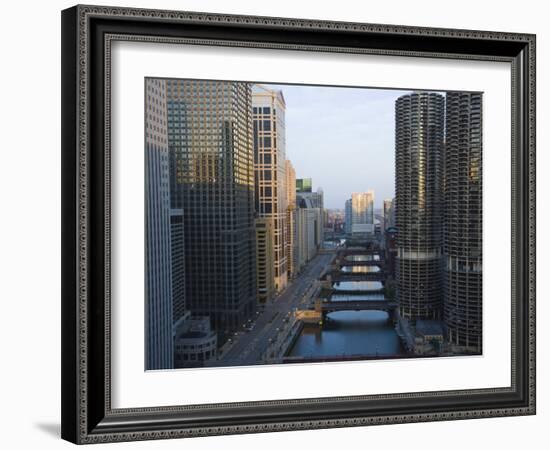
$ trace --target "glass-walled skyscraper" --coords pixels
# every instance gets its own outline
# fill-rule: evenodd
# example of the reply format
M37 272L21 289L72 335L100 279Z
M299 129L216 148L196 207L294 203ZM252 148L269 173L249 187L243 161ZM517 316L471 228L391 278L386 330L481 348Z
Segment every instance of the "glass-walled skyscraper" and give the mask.
M145 201L145 281L146 311L146 369L168 369L173 367L173 324L171 242L170 193L169 188L169 160L167 134L167 117L165 80L146 79L145 86L146 107L145 152L145 178L146 182Z
M470 351L481 352L482 340L482 93L448 92L446 98L446 139L444 164L445 182L444 190L445 202L444 229L444 317L448 332L449 341L455 345L467 347Z
M300 193L311 192L312 192L312 179L310 178L298 178L300 179L296 179L296 192Z
M441 256L442 234L442 191L443 183L442 163L444 139L444 116L445 100L444 96L436 93L418 92L398 97L395 105L396 159L396 180L395 219L398 232L397 237L398 254L397 259L397 288L401 315L408 319L437 319L441 318L442 294L442 277Z

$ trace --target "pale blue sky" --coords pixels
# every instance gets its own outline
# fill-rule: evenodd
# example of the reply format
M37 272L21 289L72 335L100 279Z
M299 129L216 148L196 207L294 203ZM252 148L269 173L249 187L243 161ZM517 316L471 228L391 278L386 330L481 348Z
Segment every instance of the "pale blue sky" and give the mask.
M363 192L371 189L375 191L375 208L380 208L384 199L394 197L394 110L395 100L410 91L373 89L264 84L268 88L282 90L286 103L286 147L287 159L291 160L295 168L297 178L312 178L314 191L319 187L323 188L325 200L325 207L343 209L346 199L350 198L352 192Z

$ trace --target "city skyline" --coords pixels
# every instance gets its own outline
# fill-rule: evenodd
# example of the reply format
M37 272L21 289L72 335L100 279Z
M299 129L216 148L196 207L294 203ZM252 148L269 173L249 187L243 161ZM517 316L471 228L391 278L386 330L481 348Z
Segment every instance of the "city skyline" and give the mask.
M287 106L286 113L286 126L287 158L293 161L297 178L311 178L313 182L313 191L322 188L325 193L325 207L329 209L343 209L346 201L350 197L352 192L365 192L370 190L375 192L375 209L380 210L383 206L383 199L394 197L394 132L395 128L394 115L394 106L397 98L411 92L409 90L302 85L292 85L260 83L270 89L281 89ZM336 148L340 169L334 172L334 162L331 158Z
M421 356L446 356L481 353L482 260L481 247L481 93L441 93L430 91L398 91L269 85L250 82L146 78L146 218L146 369L159 369ZM291 135L307 144L293 146ZM298 112L289 124L290 111Z

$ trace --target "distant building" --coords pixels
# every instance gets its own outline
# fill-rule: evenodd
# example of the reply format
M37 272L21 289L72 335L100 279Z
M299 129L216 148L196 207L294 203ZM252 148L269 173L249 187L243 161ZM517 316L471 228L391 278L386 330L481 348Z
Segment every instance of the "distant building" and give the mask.
M319 208L321 216L320 219L320 227L321 233L319 237L321 243L324 239L324 228L325 224L326 216L324 208L324 194L322 188L318 188L316 192L297 192L297 201L301 201L303 202L307 200L309 207L314 208Z
M324 194L322 189L318 188L316 192L301 192L297 191L297 197L301 199L307 199L311 204L315 208L324 209Z
M302 194L297 194L297 213L296 222L298 247L296 268L300 269L316 255L323 241L322 209L315 207L310 196L302 196Z
M312 179L310 178L303 178L299 179L296 179L296 192L301 193L313 192L312 191Z
M344 232L344 221L345 219L344 214L344 210L340 209L325 209L326 214L325 225L325 230L330 230L334 233L340 233ZM325 234L326 237L326 231Z
M297 244L296 227L296 179L295 170L290 160L286 160L286 185L287 197L286 248L287 270L289 279L293 278L296 274L295 261L295 256Z
M444 196L445 204L443 245L444 261L444 318L448 333L448 339L453 345L465 347L470 351L479 353L482 349L482 93L448 92L446 96L446 137L444 167L445 181Z
M383 212L384 220L383 227L385 231L387 228L394 227L394 209L393 205L394 203L392 199L385 199L383 203Z
M374 191L369 191L367 192L357 193L352 193L351 203L352 209L352 221L351 232L353 237L363 238L374 234L375 229L374 210Z
M275 290L280 292L288 285L287 244L287 227L288 211L287 204L288 200L285 151L285 102L282 91L268 89L260 85L254 85L252 95L254 136L255 202L257 217L268 217L274 219L273 236L274 269L273 273Z
M349 199L345 201L345 233L349 235L351 235L352 229L352 201L353 200Z
M442 296L442 281L441 253L443 216L442 199L443 176L442 169L445 112L444 111L444 98L441 94L426 92L417 92L398 97L395 105L396 161L396 187L395 224L398 231L397 238L398 251L397 262L397 292L400 305L400 314L407 319L437 319L441 318Z
M317 208L299 208L297 211L297 227L298 241L297 266L301 269L316 255L319 247L318 236L318 224L320 220L319 211Z

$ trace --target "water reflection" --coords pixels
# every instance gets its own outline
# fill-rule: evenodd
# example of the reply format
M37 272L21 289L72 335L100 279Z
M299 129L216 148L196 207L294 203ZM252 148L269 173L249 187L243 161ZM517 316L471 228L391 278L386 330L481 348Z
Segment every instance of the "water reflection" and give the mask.
M316 326L305 326L290 352L289 356L317 357L322 356L383 356L398 355L402 353L401 345L398 337L386 312L378 311L341 311L328 314L328 319L322 329Z
M358 295L334 294L330 297L330 301L381 301L385 300L384 293L376 293L378 294Z
M376 254L372 255L364 255L360 254L362 255L349 255L344 258L348 261L354 262L373 261L378 261L380 260L380 256Z
M382 282L378 281L342 281L333 283L333 289L337 290L353 291L352 290L360 291L379 290L383 288Z
M380 268L377 266L344 266L341 268L341 272L352 273L373 273L380 272Z

